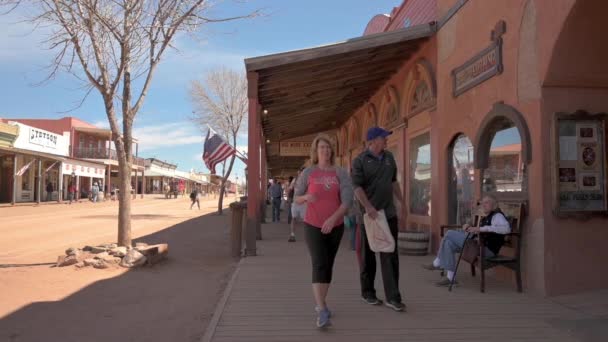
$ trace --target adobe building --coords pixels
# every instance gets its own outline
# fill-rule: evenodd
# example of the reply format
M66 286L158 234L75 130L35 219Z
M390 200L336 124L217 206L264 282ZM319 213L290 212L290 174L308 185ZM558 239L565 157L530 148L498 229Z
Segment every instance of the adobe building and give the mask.
M60 135L66 133L69 137L69 157L103 164L105 169L97 173L105 175L102 191L109 198L113 188L118 186L119 179L118 174L118 162L117 153L112 143L112 130L99 128L77 118L71 117L66 117L59 119L7 119L41 129ZM138 156L138 141L133 139L135 150L132 159L132 180L133 194L145 194L145 160ZM87 165L65 165L64 174L85 172ZM89 189L92 185L91 178L99 178L91 174L83 174L82 184L79 184L79 188Z
M331 45L246 59L249 90L249 160L248 253L255 254L255 234L259 237L267 180L273 176L295 171L306 159L301 150L297 156L282 155L281 145L293 150L286 142L303 144L310 143L308 136L324 131L335 132L339 163L346 168L365 147L365 132L370 126L379 125L393 130L388 149L394 153L399 165L399 183L407 200L399 208L403 218L403 228L429 231L432 235L430 250L436 252L442 224L462 224L470 215L473 207L486 192L502 200L520 201L525 207L522 258L524 290L549 296L608 288L608 274L603 271L603 260L608 259L608 222L606 130L608 103L608 48L604 34L603 17L608 10L608 2L599 0L406 0L389 15L373 16L362 36ZM511 279L499 271L496 276Z

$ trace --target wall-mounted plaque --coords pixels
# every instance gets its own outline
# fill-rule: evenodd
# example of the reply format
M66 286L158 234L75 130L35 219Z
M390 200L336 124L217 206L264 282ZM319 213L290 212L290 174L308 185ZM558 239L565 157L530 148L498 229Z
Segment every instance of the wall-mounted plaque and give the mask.
M573 114L558 113L555 127L557 152L555 156L557 169L557 206L556 210L558 214L575 213L607 213L607 192L605 138L606 114L596 114L592 115L583 111L579 111Z
M305 142L301 141L297 142L294 141L290 142L280 142L280 156L309 156L310 154L311 146L312 142Z
M455 68L452 72L453 92L453 96L456 97L496 75L501 74L503 70L502 57L502 36L506 31L506 22L501 20L497 23L495 28L491 34L491 44L486 48L473 57L461 66Z

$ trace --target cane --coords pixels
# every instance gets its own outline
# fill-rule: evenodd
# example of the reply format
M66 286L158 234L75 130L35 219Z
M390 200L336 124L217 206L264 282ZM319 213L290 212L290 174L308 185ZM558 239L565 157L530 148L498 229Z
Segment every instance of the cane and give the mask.
M461 261L462 255L464 251L466 244L468 241L471 234L472 233L467 233L461 252L460 252L458 260L455 268L453 277L450 282L449 291L450 293L452 290L452 289L456 276L460 261Z

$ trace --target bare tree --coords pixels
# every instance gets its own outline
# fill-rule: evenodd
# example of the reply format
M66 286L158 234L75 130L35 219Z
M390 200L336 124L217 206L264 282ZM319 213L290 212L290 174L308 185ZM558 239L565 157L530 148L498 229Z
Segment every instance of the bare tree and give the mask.
M193 81L190 92L193 104L196 110L194 120L200 126L202 131L206 132L209 125L236 148L238 132L245 128L248 110L247 83L244 73L225 68L209 71L205 76L204 81ZM222 214L226 183L232 171L236 156L232 155L227 168L223 166L218 205L218 214Z
M34 27L50 28L52 32L44 43L57 53L52 61L51 78L59 71L68 71L89 86L87 95L95 89L102 98L116 148L119 167L119 204L118 245L125 246L131 244L131 221L130 182L133 158L132 137L132 126L136 115L141 108L147 95L153 76L162 57L179 33L193 33L206 24L252 17L258 15L258 11L241 16L226 18L212 18L207 15L212 2L206 0L0 0L0 5L12 10L21 4L33 15L30 19ZM118 118L119 114L123 118L120 126Z

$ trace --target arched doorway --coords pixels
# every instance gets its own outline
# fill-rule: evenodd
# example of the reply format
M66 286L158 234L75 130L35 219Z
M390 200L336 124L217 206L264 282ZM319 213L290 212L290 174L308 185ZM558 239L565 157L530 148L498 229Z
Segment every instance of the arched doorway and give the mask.
M464 134L459 134L455 138L450 146L449 159L448 202L448 219L450 224L464 225L470 219L473 206L474 206L474 148L469 138Z

